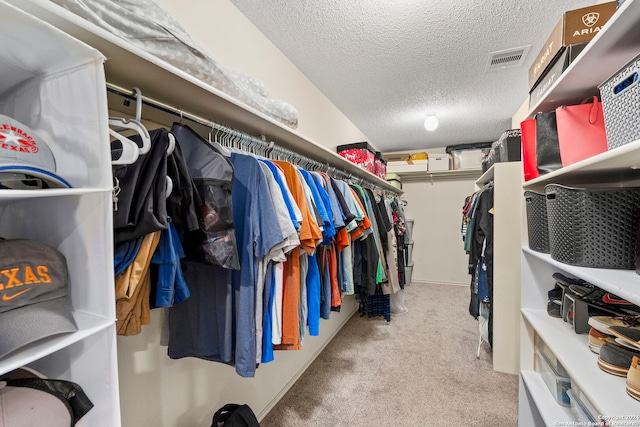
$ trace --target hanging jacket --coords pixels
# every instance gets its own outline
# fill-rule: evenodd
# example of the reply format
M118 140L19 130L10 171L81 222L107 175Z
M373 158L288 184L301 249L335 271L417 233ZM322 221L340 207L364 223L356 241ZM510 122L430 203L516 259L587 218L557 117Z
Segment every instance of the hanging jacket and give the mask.
M151 138L151 150L145 154L141 154L133 164L113 166L112 171L114 179L120 188L118 196L117 209L113 214L114 239L116 244L142 237L153 232L166 229L167 223L166 195L167 181L167 150L169 146L168 130L164 129L157 129L148 132ZM142 146L141 137L137 135L129 138Z

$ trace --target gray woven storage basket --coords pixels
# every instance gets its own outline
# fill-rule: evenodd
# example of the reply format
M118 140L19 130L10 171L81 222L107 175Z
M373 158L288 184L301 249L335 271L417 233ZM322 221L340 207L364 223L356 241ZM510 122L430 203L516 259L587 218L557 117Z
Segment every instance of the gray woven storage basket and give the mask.
M556 184L549 184L545 188L549 232L550 254L553 259L568 264L585 267L620 269L635 269L635 245L638 210L640 206L640 187L620 188L571 188Z
M528 238L528 244L530 249L542 253L550 253L549 240L549 234L547 217L546 198L545 194L529 191L524 191L526 210Z
M599 87L601 96L608 147L610 150L640 139L640 55L638 55Z

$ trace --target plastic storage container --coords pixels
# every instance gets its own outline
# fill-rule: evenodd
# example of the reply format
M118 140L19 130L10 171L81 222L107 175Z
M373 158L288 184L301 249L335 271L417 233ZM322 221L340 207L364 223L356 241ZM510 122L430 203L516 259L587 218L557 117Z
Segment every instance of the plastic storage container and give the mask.
M414 241L410 241L407 245L407 260L408 262L413 260L412 256L414 245Z
M559 404L563 406L570 406L570 399L567 392L571 387L571 381L569 377L559 375L558 373L542 353L536 353L536 371L539 372L542 378L557 402Z
M411 260L405 267L405 276L406 284L408 285L411 283L412 279L412 275L414 263Z
M482 161L483 157L487 154L488 150L479 149L479 148L477 149L464 149L454 150L450 153L452 161L451 160L452 165L451 170L467 169L480 169L482 166Z
M555 184L549 184L545 188L549 234L550 254L552 259L568 264L584 267L619 269L635 269L635 241L638 212L640 205L640 187L614 188L573 188Z
M560 362L557 359L555 355L549 348L546 344L540 337L536 337L536 353L538 353L545 357L545 358L558 374L560 376L565 377L569 376L567 372Z
M586 421L592 423L593 426L607 426L599 417L599 413L593 405L576 384L572 384L572 388L568 393L571 402L570 404L571 410L578 420L579 421Z
M428 171L445 171L450 169L450 154L434 153L436 154L429 154L428 165Z
M610 150L640 139L640 102L640 55L638 55L599 87L602 101L607 139L608 149Z
M406 219L406 226L408 235L412 237L413 233L414 219Z
M527 223L528 243L530 249L542 253L550 253L549 240L549 233L547 217L546 196L545 194L525 190L524 195L525 199Z

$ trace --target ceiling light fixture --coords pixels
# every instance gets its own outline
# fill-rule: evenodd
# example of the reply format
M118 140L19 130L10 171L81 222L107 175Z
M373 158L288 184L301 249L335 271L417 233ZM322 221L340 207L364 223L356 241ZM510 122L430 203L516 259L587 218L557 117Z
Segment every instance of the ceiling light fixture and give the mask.
M424 126L427 131L433 131L438 127L439 123L439 122L435 114L432 114L428 115L424 123Z

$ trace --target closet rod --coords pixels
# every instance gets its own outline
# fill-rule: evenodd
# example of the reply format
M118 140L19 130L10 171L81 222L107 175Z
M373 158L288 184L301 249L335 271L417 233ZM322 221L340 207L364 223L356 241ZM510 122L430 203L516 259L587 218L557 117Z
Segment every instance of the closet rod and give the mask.
M347 172L317 161L278 145L273 142L268 142L255 136L220 124L159 101L150 98L142 93L141 97L142 103L164 112L193 122L205 127L245 139L254 144L260 146L284 157L298 160L297 164L301 166L310 166L323 171L335 178L351 181L360 185L383 193L396 195L363 178L353 176ZM135 91L129 90L107 82L106 85L107 91L115 94L129 100L137 100Z

